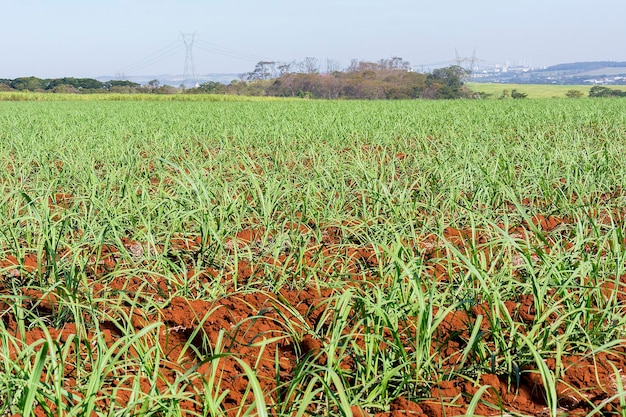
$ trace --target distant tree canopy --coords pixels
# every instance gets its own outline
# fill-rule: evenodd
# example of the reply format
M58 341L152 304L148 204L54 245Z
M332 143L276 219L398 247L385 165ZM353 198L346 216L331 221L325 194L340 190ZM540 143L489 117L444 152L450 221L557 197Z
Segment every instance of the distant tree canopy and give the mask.
M589 93L589 97L626 97L626 93L621 90L617 89L613 89L603 86L595 86L590 89Z
M103 82L89 78L76 78L68 77L52 79L42 79L35 77L22 77L14 79L0 79L0 85L6 86L2 89L8 89L20 91L65 92L77 93L84 92L105 92L114 89L114 87L137 88L141 87L140 84L128 81L118 80L114 80Z
M398 56L373 62L353 60L345 70L339 70L337 61L330 60L326 61L326 72L321 73L321 63L315 58L307 57L301 62L282 63L270 61L260 61L251 72L243 74L240 81L234 81L228 85L212 82L205 83L193 89L186 90L187 93L208 93L334 99L413 99L417 98L446 99L476 97L464 85L464 80L468 73L460 67L454 66L435 70L430 75L412 71L409 63Z
M66 86L70 86L79 90L85 89L90 90L95 90L104 88L104 83L94 79L84 78L61 78L59 79L54 79L49 82L45 89L54 89L55 87L64 85Z

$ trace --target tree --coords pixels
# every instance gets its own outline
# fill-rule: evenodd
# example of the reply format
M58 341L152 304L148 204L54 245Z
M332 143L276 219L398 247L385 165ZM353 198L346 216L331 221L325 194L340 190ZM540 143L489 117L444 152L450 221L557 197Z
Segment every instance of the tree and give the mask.
M152 88L150 92L157 94L175 94L179 91L176 87L165 84L165 85L160 86L155 88Z
M579 98L583 97L584 93L578 90L576 90L571 89L567 91L566 96L566 97L571 98Z
M353 72L358 72L359 60L355 59L352 59L349 65L346 70L346 72L350 73Z
M106 87L105 86L104 83L94 79L88 78L81 78L65 77L63 78L59 78L49 81L46 87L46 90L52 90L60 86L66 86L65 88L66 90L68 86L73 88L74 90L71 89L67 91L79 92L86 90L100 90Z
M291 73L293 69L293 63L281 63L279 64L278 64L276 68L277 68L280 77L281 76Z
M268 80L276 75L276 61L259 61L256 65L254 70L247 74L247 80Z
M620 90L616 89L611 89L607 87L603 86L595 86L590 89L589 97L621 97L626 96L626 94Z
M467 71L459 66L454 65L448 67L436 69L426 77L426 88L423 93L424 98L439 99L453 99L467 96L466 92L463 88L463 80L467 75Z
M400 85L405 89L405 93L407 96L407 98L419 98L421 93L426 86L426 81L427 75L421 73L413 72L404 72L402 76Z
M217 94L221 94L225 92L225 85L221 83L214 81L209 81L199 85L198 87L191 89L186 92L191 93L204 93Z
M410 71L410 63L402 58L397 56L389 59L382 59L378 62L381 69Z
M54 93L73 94L81 93L79 89L71 85L65 84L58 84L53 87L48 89Z
M113 88L126 89L130 90L131 89L135 89L141 85L139 84L131 81L125 80L110 80L104 83L104 88L110 90Z
M23 90L33 91L40 90L44 90L48 85L48 81L40 79L36 77L21 77L14 79L11 83L11 88L22 91Z
M456 65L446 67L433 70L431 74L431 80L442 81L446 85L452 88L460 88L463 84L463 80L467 75L467 71L461 67Z
M341 70L341 65L339 61L333 59L327 58L326 61L326 72L327 74L331 74L337 72Z
M519 92L518 90L514 89L511 92L511 97L514 99L522 99L527 98L527 94L525 93Z
M232 80L230 84L228 85L227 90L230 94L242 95L245 91L246 87L246 83L244 81L238 80Z
M320 66L319 61L317 58L311 57L306 57L302 62L301 64L303 72L310 74L319 73Z

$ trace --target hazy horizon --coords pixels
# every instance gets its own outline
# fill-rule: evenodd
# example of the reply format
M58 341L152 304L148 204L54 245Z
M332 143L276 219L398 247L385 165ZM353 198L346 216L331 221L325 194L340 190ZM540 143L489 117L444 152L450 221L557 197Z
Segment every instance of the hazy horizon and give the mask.
M599 0L590 5L582 0L564 1L529 0L523 4L506 4L493 0L468 2L452 1L422 5L406 0L322 0L314 3L282 0L264 2L219 0L211 3L198 0L137 0L132 2L122 0L85 4L79 1L25 0L6 7L7 12L0 29L1 48L0 78L31 76L50 78L70 76L92 78L111 75L183 74L187 51L181 35L195 33L192 51L196 74L248 72L261 60L285 62L312 57L319 59L323 69L328 58L346 67L351 59L372 60L400 56L416 67L434 67L452 64L457 57L466 58L473 56L481 63L521 62L537 67L569 62L594 61L626 61L626 52L622 46L626 36L626 26L619 21L626 11L626 3L613 4L607 0Z

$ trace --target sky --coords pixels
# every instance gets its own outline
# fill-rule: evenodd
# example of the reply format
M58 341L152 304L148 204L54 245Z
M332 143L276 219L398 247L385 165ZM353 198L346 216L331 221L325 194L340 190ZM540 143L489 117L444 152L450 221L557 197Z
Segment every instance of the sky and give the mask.
M241 73L252 71L256 63L263 60L283 62L301 61L306 57L318 58L324 71L326 60L335 60L344 69L352 59L372 61L393 57L402 57L418 69L430 69L454 64L457 58L475 58L479 64L522 63L537 67L562 63L599 60L626 61L626 25L622 23L626 12L626 1L618 0L472 0L308 0L0 0L2 15L0 27L0 78L35 76L42 78L73 77L127 76L153 74L182 74L191 57L196 74L221 73Z

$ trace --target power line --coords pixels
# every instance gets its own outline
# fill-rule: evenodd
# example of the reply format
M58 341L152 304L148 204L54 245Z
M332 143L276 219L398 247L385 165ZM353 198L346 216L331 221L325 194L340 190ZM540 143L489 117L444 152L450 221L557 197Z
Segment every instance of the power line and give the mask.
M261 61L266 61L270 60L268 57L252 54L221 46L208 42L201 40L197 41L198 48L210 53L216 54L247 61L252 61L256 62Z
M178 40L152 53L133 63L118 69L115 74L131 74L172 57L180 54L184 51L185 55L185 59L183 79L183 86L194 85L197 83L197 75L194 57L194 48L200 50L213 56L217 55L249 62L256 63L262 61L271 61L273 60L265 56L245 52L211 43L197 38L196 33L188 34L182 33Z
M179 41L173 43L166 46L151 54L144 57L140 60L136 62L121 68L114 72L118 73L123 73L134 72L171 57L181 52L183 48Z

